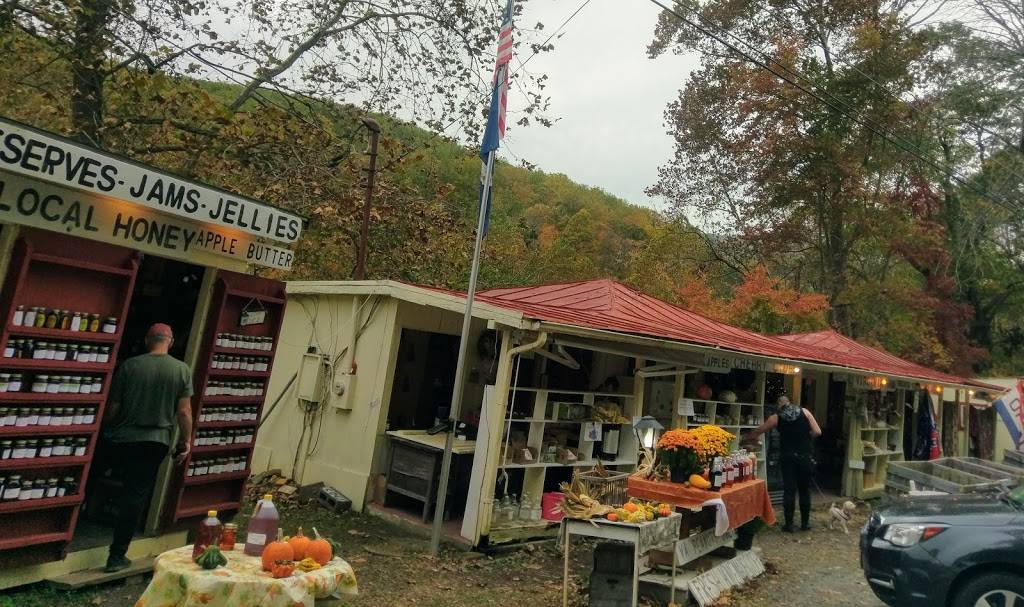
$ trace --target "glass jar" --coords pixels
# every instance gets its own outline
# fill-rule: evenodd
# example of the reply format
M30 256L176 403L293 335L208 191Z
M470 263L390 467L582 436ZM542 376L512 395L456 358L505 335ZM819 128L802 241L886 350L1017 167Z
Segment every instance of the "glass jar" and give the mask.
M73 410L73 414L72 425L82 425L84 416L84 409L78 408Z
M9 425L7 422L7 417L9 409L7 408L0 408L0 427L3 427Z
M209 467L208 460L203 460L196 463L196 467L195 476L202 476L207 475L209 471Z
M22 484L20 475L11 475L5 484L2 500L6 502L17 500L19 499Z
M91 425L95 423L96 417L96 409L91 407L83 409L83 413L82 420L83 425Z
M98 349L97 359L96 362L101 363L108 363L110 359L111 346L100 346L96 349Z
M55 354L54 360L61 361L67 360L68 352L68 344L61 343L56 345Z
M88 345L82 345L79 350L79 354L78 358L79 362L88 363L94 362L93 355L93 350L92 346Z
M30 410L26 408L19 408L18 411L15 426L20 427L28 427L30 418Z
M225 524L218 543L219 549L223 551L234 551L237 538L237 525L232 523Z
M33 326L36 328L44 328L47 320L46 309L42 307L37 307Z
M10 381L8 385L8 392L18 392L22 391L23 387L23 377L21 373L16 373L11 375Z
M6 416L3 421L3 425L8 426L15 426L17 417L17 408L8 408L1 411L6 411Z
M4 440L0 442L0 459L11 459L13 455L13 442L10 440Z
M29 415L28 426L39 426L40 408L29 408Z
M61 310L59 315L60 321L59 328L63 330L69 330L71 325L72 318L69 310Z
M17 344L15 340L8 339L8 340L3 349L2 356L5 358L14 358Z
M70 331L77 332L81 331L82 319L82 314L79 312L74 312L71 318L70 325Z
M13 326L23 326L25 318L25 308L22 304L16 307L12 320Z
M117 331L117 326L118 322L116 317L107 317L104 321L102 325L102 332L108 334L115 334Z
M60 438L54 439L52 455L56 457L63 457L69 455L68 439L62 437Z
M47 383L44 391L48 394L58 394L64 381L62 376L51 376L47 378Z
M23 459L33 459L38 457L39 445L38 440L26 440L23 453Z
M0 373L0 393L4 393L8 392L10 383L10 374L4 373Z
M98 394L102 392L103 386L102 381L102 376L96 376L92 378L92 393Z
M82 437L75 440L74 455L76 457L81 457L85 455L87 450L88 440L87 438Z
M94 333L100 331L100 319L99 314L89 314L89 322L88 331Z
M37 310L35 307L30 307L25 309L24 313L24 317L21 326L27 327L31 327L35 326Z
M41 426L50 426L52 422L53 408L46 408L40 408L39 413L38 424Z
M50 498L57 497L58 483L58 478L50 478L46 480L45 497Z
M40 341L35 344L32 354L32 359L39 360L43 360L47 359L49 352L49 343L44 341Z
M55 309L50 309L47 314L45 320L44 324L45 328L50 329L55 329L59 328L60 319L59 310Z
M39 457L49 457L53 456L53 447L54 439L43 439L40 446L39 451Z
M33 481L29 480L26 480L22 482L21 490L18 496L18 501L26 501L32 499L33 495Z

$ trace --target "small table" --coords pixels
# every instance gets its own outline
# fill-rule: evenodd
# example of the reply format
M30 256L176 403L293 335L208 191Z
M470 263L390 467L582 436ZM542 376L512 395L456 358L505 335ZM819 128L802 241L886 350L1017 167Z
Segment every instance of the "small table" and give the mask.
M428 522L434 505L446 438L446 433L431 435L421 430L395 430L386 433L391 441L391 452L388 470L386 490L423 502L422 518L424 522ZM475 441L463 440L453 440L453 457L475 454ZM452 491L459 483L459 468L453 463L453 482L449 486Z
M289 578L276 579L262 569L261 558L245 555L240 544L236 550L223 552L228 561L226 566L206 571L192 561L192 545L165 552L157 557L152 580L134 607L297 607L313 607L315 600L358 594L356 579L351 565L337 556L320 569L305 573L298 572Z
M768 526L775 525L776 519L765 480L757 479L736 484L716 492L687 487L680 483L644 480L634 476L627 479L629 496L652 501L668 503L673 506L697 512L703 509L705 502L717 498L721 499L728 514L730 529L735 529L756 518L761 518ZM689 534L689 517L686 517L682 531L684 536Z
M566 518L562 520L564 558L563 573L563 607L568 607L568 590L570 539L573 535L620 541L633 544L634 548L632 587L632 606L638 605L640 557L656 547L668 544L676 545L682 516L676 512L668 517L649 522L637 524L630 524L599 519L583 520ZM675 569L673 565L673 580L675 576Z

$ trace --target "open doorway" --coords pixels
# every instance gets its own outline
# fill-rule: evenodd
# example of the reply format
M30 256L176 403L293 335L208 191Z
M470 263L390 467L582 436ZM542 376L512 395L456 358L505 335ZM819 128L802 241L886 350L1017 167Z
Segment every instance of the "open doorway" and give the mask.
M119 349L118 363L145 352L144 338L149 326L160 321L171 326L176 338L169 354L183 361L188 344L204 271L203 267L149 255L142 258L125 320L122 342ZM102 436L89 475L85 500L70 548L73 551L108 545L112 538L112 525L118 513L118 495L122 488L122 474L117 455L104 446Z

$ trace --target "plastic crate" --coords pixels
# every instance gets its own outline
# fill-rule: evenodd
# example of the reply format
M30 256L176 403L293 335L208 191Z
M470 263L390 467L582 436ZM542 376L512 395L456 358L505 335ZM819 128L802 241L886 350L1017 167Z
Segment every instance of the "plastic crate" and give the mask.
M627 480L631 473L606 470L606 476L598 475L595 469L581 473L578 476L588 495L603 504L618 507L628 502Z

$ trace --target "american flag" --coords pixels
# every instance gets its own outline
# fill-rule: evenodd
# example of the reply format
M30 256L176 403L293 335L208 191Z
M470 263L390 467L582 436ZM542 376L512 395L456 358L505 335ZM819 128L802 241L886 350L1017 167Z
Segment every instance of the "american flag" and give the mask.
M498 148L505 133L508 85L510 64L513 56L513 0L507 0L503 15L503 19L499 32L491 103L480 153L483 164L481 174L481 198L485 202L482 210L485 214L484 235L488 229L492 195L491 176L488 171L488 159Z

